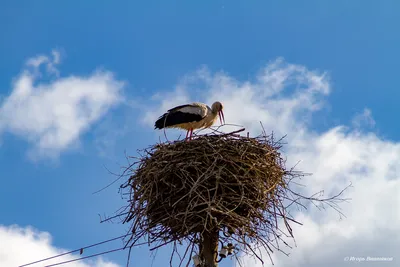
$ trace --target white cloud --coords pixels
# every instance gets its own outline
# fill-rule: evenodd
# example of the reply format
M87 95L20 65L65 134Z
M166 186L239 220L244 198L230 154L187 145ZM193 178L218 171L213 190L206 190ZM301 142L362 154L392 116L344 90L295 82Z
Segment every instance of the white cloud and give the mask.
M24 70L13 82L11 93L0 103L0 134L4 132L10 132L30 142L34 146L29 154L31 158L56 157L63 151L78 146L80 135L89 129L91 125L104 116L110 109L118 104L122 99L121 91L125 83L115 79L112 73L105 71L96 71L88 76L69 76L55 79L50 77L48 81L42 81L38 78L43 74L39 69L41 65L46 64L46 73L59 75L56 66L60 61L60 54L56 51L52 51L53 58L42 55L29 59L26 64L31 67Z
M0 225L0 266L18 266L64 253L70 251L63 249L54 247L52 244L51 235L46 232L41 232L31 227L23 228L15 225L9 226L4 226ZM100 267L117 267L120 265L104 260L100 257L95 260L77 261L68 263L68 266L73 267L87 267L91 266ZM42 266L75 259L79 258L78 256L69 254L64 256L39 263L31 266ZM84 252L83 256L91 254L88 249L86 253Z
M61 62L61 56L60 52L56 50L52 50L52 53L53 59L52 59L45 55L38 55L35 57L31 58L26 61L26 65L29 67L32 67L35 74L36 75L40 76L39 67L44 64L46 65L46 69L48 73L52 74L59 75L59 72L55 66Z
M342 211L348 217L340 220L337 212L332 209L319 210L310 206L308 211L291 212L304 226L293 226L297 247L285 251L291 253L289 257L277 252L272 255L276 266L294 267L327 266L348 266L356 263L343 261L345 257L394 257L394 261L384 262L371 262L368 266L398 266L396 256L400 246L400 143L384 140L372 132L367 132L364 127L374 125L371 113L367 108L361 115L356 115L352 126L337 125L324 132L317 132L313 126L312 115L326 106L325 98L332 91L327 73L310 70L302 66L285 63L281 58L262 69L253 81L239 81L223 73L212 74L204 68L197 72L189 75L178 84L179 89L168 95L159 96L152 112L146 112L146 118L152 121L169 108L189 101L202 101L210 104L217 99L225 105L225 116L227 123L244 125L254 136L260 133L260 120L268 133L273 131L279 136L287 134L287 144L284 148L288 160L287 165L292 166L299 161L298 170L314 174L301 180L307 186L302 193L310 195L323 189L326 196L337 192L352 183L353 187L348 190L345 196L353 199L348 203L341 203ZM246 257L244 266L262 266ZM200 83L203 90L194 94L191 88L198 88ZM269 266L268 256L264 255L265 266Z
M376 123L372 116L371 110L367 108L365 108L362 113L356 114L353 119L352 122L353 126L356 128L372 128L374 127Z
M144 122L152 124L157 117L173 106L192 101L202 101L210 105L216 100L223 101L226 123L238 124L243 125L250 131L260 132L260 120L267 130L272 129L280 134L302 128L308 121L313 112L321 108L323 101L322 97L330 92L327 74L307 70L305 67L286 63L282 59L278 59L261 70L256 78L255 82L245 81L239 81L223 73L212 74L205 68L184 77L173 92L165 94L158 93L154 100L160 101L144 115ZM204 88L193 93L199 83L203 84ZM292 93L288 95L287 88L293 89ZM224 127L228 131L234 127ZM191 96L188 92L192 92Z

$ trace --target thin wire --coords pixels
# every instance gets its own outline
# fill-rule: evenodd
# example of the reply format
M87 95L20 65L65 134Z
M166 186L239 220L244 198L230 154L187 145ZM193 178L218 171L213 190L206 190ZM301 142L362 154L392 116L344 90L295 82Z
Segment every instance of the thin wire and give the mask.
M74 250L67 252L54 256L40 260L26 264L18 266L18 267L22 267L27 266L41 262L59 257L66 255L71 254L75 252L81 251L84 249L85 249L96 246L102 244L119 239L125 237L129 235L133 235L132 234L133 233L128 234L114 238L107 240L94 244L84 247Z
M48 267L60 265L68 263L85 259L101 255L122 250L125 248L123 247L120 248L103 252L95 254L80 258L76 259L74 259L66 261L53 264L44 266L44 267Z

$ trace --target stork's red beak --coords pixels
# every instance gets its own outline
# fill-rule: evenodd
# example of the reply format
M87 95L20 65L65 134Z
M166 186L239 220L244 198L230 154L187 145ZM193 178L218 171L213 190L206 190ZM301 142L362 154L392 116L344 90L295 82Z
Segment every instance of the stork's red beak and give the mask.
M225 124L225 121L223 111L221 111L223 110L219 111L219 117L221 124L221 125Z

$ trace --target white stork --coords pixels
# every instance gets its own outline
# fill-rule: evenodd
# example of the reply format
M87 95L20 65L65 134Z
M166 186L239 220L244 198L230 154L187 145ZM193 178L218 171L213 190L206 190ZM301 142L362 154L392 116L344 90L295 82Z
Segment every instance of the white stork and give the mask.
M186 138L192 139L193 129L208 128L212 126L217 119L218 114L221 124L225 122L223 111L223 105L217 101L212 104L211 108L203 103L195 103L178 106L173 108L169 110L161 116L158 119L155 123L155 129L172 128L179 128L187 130Z

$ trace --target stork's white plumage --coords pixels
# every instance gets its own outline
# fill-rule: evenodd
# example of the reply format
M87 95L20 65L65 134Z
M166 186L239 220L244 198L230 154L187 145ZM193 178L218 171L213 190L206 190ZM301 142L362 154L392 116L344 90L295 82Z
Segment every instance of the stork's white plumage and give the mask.
M179 128L187 130L186 139L189 135L190 140L194 129L207 128L211 127L217 119L218 114L220 119L221 124L225 123L223 111L223 105L217 101L212 104L211 108L205 104L201 103L194 103L178 106L173 108L169 110L161 116L158 119L155 123L155 129L172 128Z

